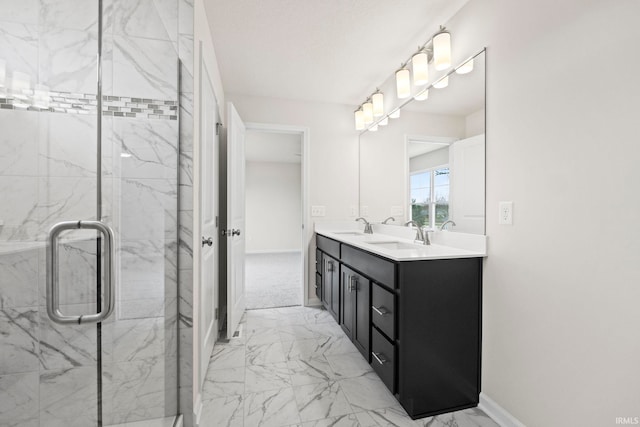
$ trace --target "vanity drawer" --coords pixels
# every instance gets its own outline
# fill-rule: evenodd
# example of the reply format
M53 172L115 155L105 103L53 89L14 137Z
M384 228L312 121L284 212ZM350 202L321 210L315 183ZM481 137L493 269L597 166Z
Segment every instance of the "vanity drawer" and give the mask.
M317 248L321 250L335 258L339 260L340 258L340 243L334 240L328 238L324 236L316 234L316 240Z
M372 285L372 303L371 318L373 323L385 334L392 340L395 340L395 295L391 292L383 288L374 282Z
M372 330L372 337L371 350L372 352L371 365L380 378L393 394L395 391L395 346L390 342L374 327Z
M346 264L362 273L375 281L383 284L391 288L395 288L395 264L385 259L347 245L343 245L342 250L342 256L341 261Z
M322 273L322 252L318 249L316 249L316 255L315 259L316 271L318 273Z

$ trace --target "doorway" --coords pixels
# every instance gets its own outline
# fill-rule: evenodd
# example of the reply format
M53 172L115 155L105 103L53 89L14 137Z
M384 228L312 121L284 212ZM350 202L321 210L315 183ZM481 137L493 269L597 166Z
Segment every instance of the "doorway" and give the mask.
M245 268L247 309L258 309L301 305L303 301L302 234L303 229L302 182L302 151L303 141L300 133L248 129L246 136L246 150L245 154L246 176L246 261Z

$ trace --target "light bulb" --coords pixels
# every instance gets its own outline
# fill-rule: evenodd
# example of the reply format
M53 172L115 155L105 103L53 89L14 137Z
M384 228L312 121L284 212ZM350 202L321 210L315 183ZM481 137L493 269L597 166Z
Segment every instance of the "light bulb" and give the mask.
M409 98L411 90L410 79L410 71L406 68L402 68L396 72L396 79L397 97L400 99Z
M365 126L364 119L364 114L361 108L360 110L355 111L355 129L358 130L364 130Z
M400 110L399 108L393 111L393 112L389 114L389 118L391 118L395 119L400 117Z
M371 102L367 101L362 105L362 109L364 116L364 122L365 124L369 124L373 122L373 106Z
M446 76L437 81L438 82L434 82L433 87L438 89L447 87L448 85L448 76Z
M442 70L446 69L451 66L451 42L450 33L444 31L437 34L433 37L434 65L436 70Z
M417 101L423 101L427 99L428 99L429 92L428 89L426 89L414 96L414 99Z
M372 97L373 112L373 116L375 117L379 117L383 115L384 113L384 98L382 93L380 92L376 92Z
M429 75L428 68L428 54L423 50L414 55L412 58L413 80L413 84L417 86L422 86L428 83Z
M473 58L472 58L456 69L455 72L458 74L466 74L472 71L474 66L474 62Z

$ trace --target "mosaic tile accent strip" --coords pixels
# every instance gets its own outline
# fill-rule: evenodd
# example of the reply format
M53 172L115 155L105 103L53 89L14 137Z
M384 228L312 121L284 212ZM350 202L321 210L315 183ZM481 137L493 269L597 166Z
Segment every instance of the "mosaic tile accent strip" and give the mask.
M97 95L59 92L49 92L45 95L32 90L26 90L19 93L8 93L0 91L0 109L6 109L88 115L96 114L97 106ZM103 96L103 116L110 116L128 118L158 119L169 120L177 120L178 112L178 101L143 98L112 96Z

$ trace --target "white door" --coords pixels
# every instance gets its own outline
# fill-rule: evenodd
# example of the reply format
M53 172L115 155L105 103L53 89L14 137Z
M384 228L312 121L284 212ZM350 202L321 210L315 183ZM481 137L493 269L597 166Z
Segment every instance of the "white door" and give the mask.
M479 135L455 142L450 146L450 168L451 172L450 187L450 219L454 220L456 224L455 231L462 232L484 234L484 217L485 207L484 203L485 197L484 191L485 185L485 160L484 135Z
M200 228L201 232L200 271L200 317L201 321L199 330L200 352L200 383L202 386L218 330L216 311L217 303L218 253L218 237L217 226L218 204L218 173L219 139L216 126L218 115L217 105L213 88L206 66L202 63L201 77L202 81L200 151Z
M237 329L245 309L245 237L245 138L246 128L232 103L228 103L227 116L228 125L227 142L227 229L226 233L227 245L227 337L231 338Z

